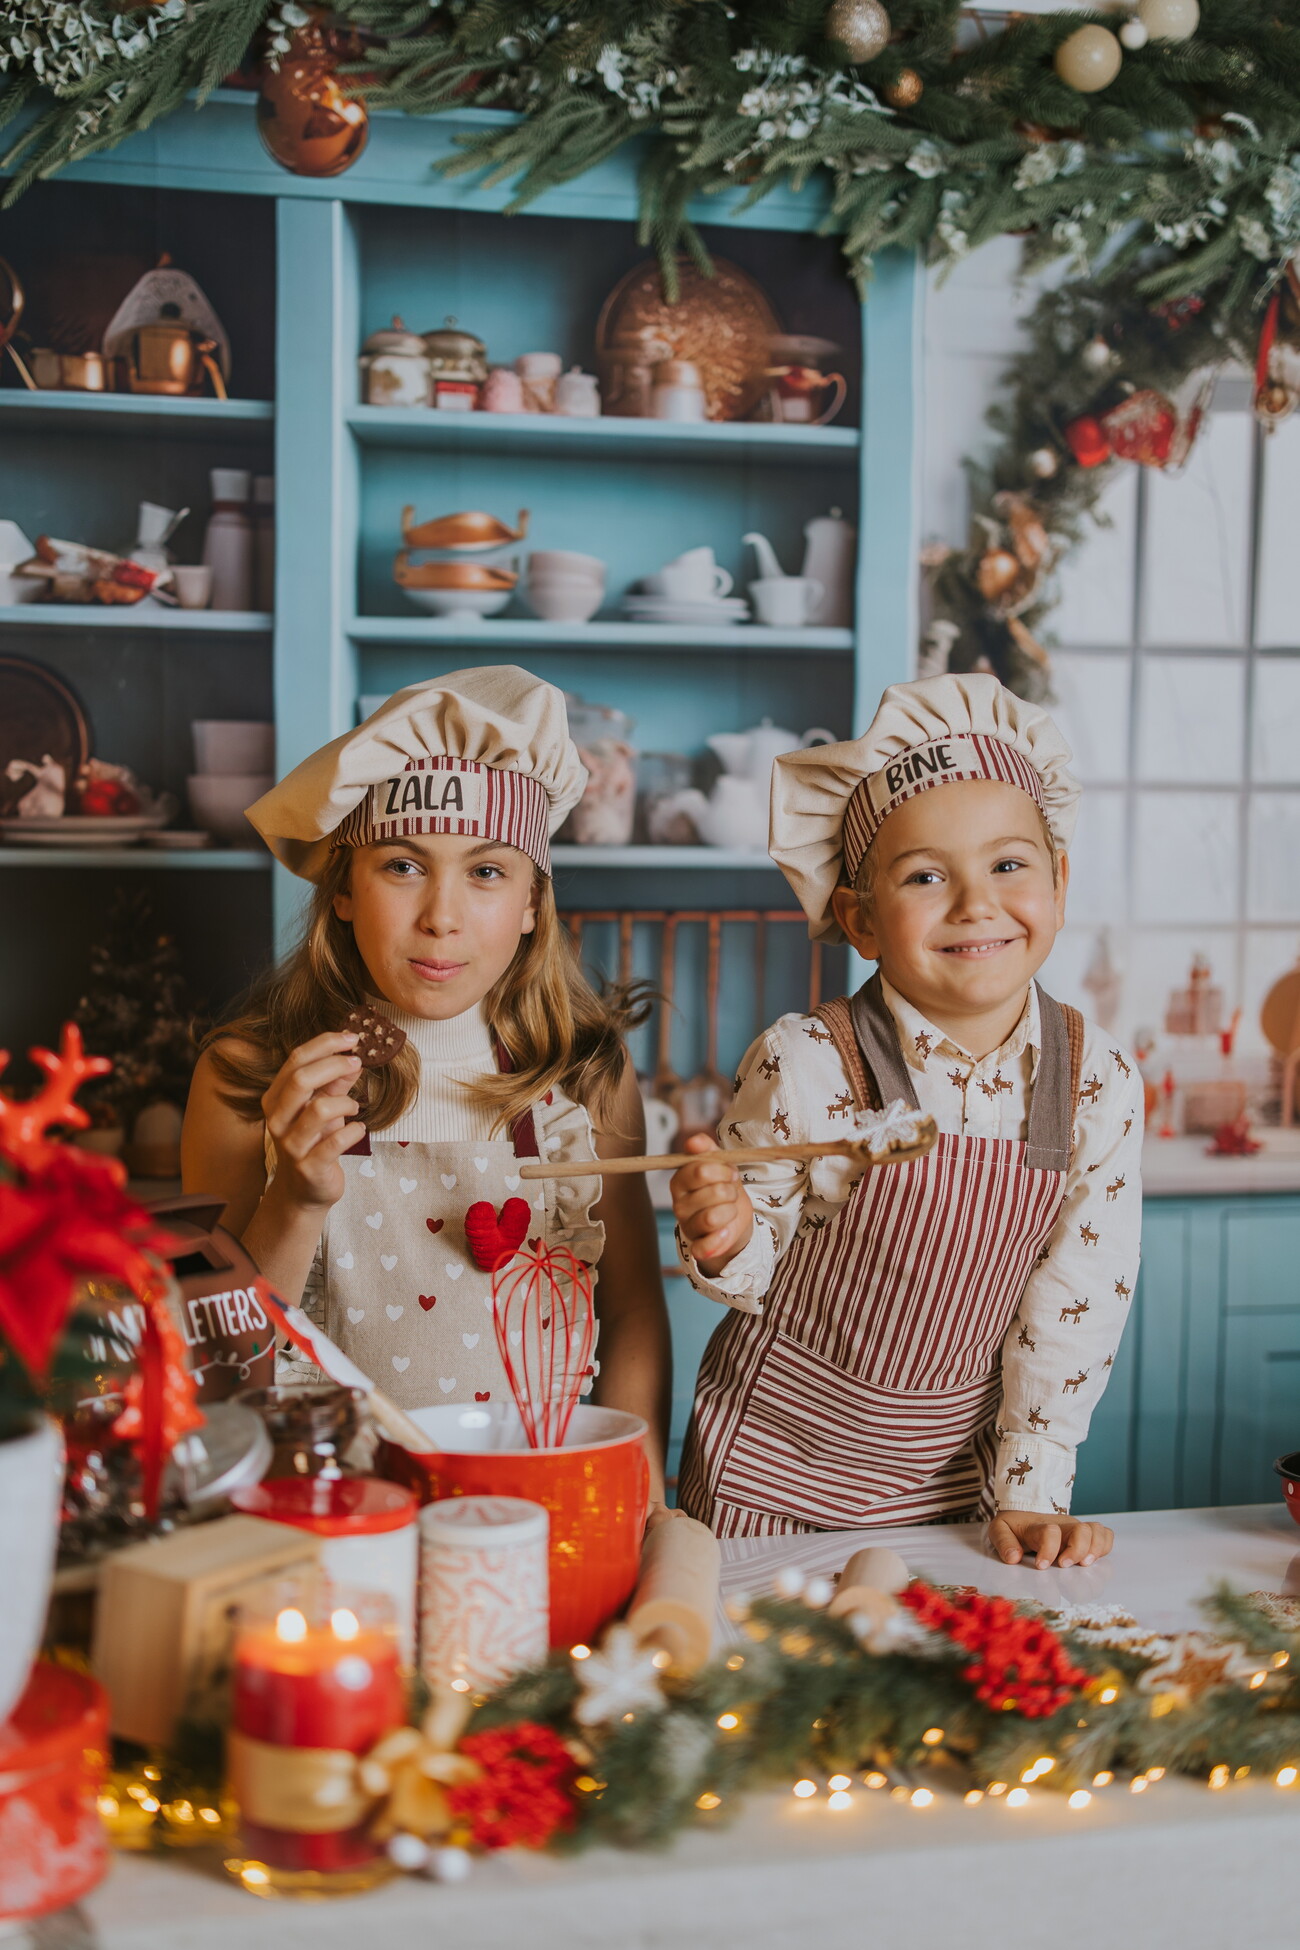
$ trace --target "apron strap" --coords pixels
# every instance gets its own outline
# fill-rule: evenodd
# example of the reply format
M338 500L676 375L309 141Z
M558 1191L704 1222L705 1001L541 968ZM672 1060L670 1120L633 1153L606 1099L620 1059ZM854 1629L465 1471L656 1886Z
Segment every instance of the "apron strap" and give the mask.
M528 1108L520 1113L510 1128L510 1137L517 1157L535 1159L541 1156L532 1109ZM493 1031L493 1042L499 1071L506 1073L512 1072L515 1066L509 1052L499 1037Z
M1039 1063L1029 1110L1026 1168L1065 1172L1068 1168L1073 1145L1073 1127L1083 1046L1083 1020L1076 1010L1065 1008L1037 984L1042 1042Z
M824 1002L811 1012L829 1033L843 1064L857 1111L880 1109L871 1080L866 1071L853 1027L849 997L839 997Z
M919 1102L899 1045L897 1028L884 1000L881 975L878 970L851 999L849 1004L853 1026L867 1071L871 1075L879 1102L883 1106L901 1099L912 1109L919 1109Z

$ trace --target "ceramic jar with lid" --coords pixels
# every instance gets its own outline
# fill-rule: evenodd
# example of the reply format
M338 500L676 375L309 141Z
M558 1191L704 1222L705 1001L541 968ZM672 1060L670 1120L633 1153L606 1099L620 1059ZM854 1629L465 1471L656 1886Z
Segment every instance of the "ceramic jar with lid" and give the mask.
M479 405L480 391L488 376L486 349L482 340L458 328L454 317L448 316L442 328L423 334L423 342L430 369L432 406L442 411L474 411Z
M596 376L573 367L556 381L554 410L558 415L570 417L599 417L601 413L601 396Z
M590 704L570 692L565 694L569 728L589 777L583 796L565 827L565 837L580 845L626 845L632 840L636 800L636 753L630 741L635 723L617 708Z
M424 341L419 335L406 329L400 316L394 314L390 328L374 332L365 342L359 361L363 404L392 407L421 407L431 404L430 367Z

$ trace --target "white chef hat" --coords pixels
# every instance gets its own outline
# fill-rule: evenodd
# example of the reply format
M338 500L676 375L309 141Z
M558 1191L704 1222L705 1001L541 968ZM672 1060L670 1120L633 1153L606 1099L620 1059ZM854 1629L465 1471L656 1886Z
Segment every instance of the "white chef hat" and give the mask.
M519 667L504 665L469 669L399 691L361 725L316 752L248 809L247 816L277 858L302 878L318 880L333 849L428 833L451 833L503 841L523 851L546 874L551 872L549 840L581 797L588 777L569 732L563 693Z
M888 687L868 731L858 739L796 750L776 758L772 777L769 852L787 877L809 919L812 938L834 943L842 938L830 901L835 886L852 881L883 819L908 799L931 787L967 780L992 780L1015 785L1027 793L1039 807L1059 849L1067 849L1074 831L1080 787L1068 768L1072 754L1050 716L985 674L952 674Z

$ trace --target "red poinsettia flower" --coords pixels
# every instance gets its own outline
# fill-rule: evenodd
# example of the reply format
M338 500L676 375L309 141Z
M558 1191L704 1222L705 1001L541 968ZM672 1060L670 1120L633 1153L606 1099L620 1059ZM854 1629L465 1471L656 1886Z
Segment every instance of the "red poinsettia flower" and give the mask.
M975 1592L962 1595L955 1603L918 1580L899 1595L927 1629L942 1632L973 1657L962 1673L979 1699L997 1711L1016 1711L1028 1718L1047 1717L1059 1710L1088 1680L1087 1673L1072 1664L1060 1638L1038 1619L1018 1615L1011 1600Z
M576 1816L572 1787L578 1770L566 1743L551 1727L533 1722L522 1722L469 1736L459 1743L459 1750L479 1764L483 1771L477 1779L447 1789L452 1814L469 1827L473 1843L488 1850L517 1846L540 1849L557 1833L572 1827Z

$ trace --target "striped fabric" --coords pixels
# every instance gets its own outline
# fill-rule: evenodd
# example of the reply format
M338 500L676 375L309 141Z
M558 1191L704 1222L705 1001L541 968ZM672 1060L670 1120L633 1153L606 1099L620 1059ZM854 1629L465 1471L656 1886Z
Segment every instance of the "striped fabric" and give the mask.
M401 774L376 783L334 831L332 847L355 846L425 834L451 834L503 842L525 853L541 871L550 876L549 803L545 789L536 779L508 770L441 754L409 761Z
M1042 810L1044 803L1042 780L1034 765L1015 747L999 737L970 732L906 750L858 784L848 800L843 823L843 856L848 879L853 880L869 845L888 814L919 793L934 786L972 780L986 780L1010 784L1026 792Z
M993 1423L1000 1395L1002 1344L1040 1246L1051 1230L1064 1189L1064 1172L1026 1169L1024 1143L944 1134L932 1154L906 1165L865 1174L831 1223L798 1236L781 1261L762 1316L732 1312L708 1344L700 1374L681 1477L681 1505L724 1536L942 1520L984 1505L997 1443Z

